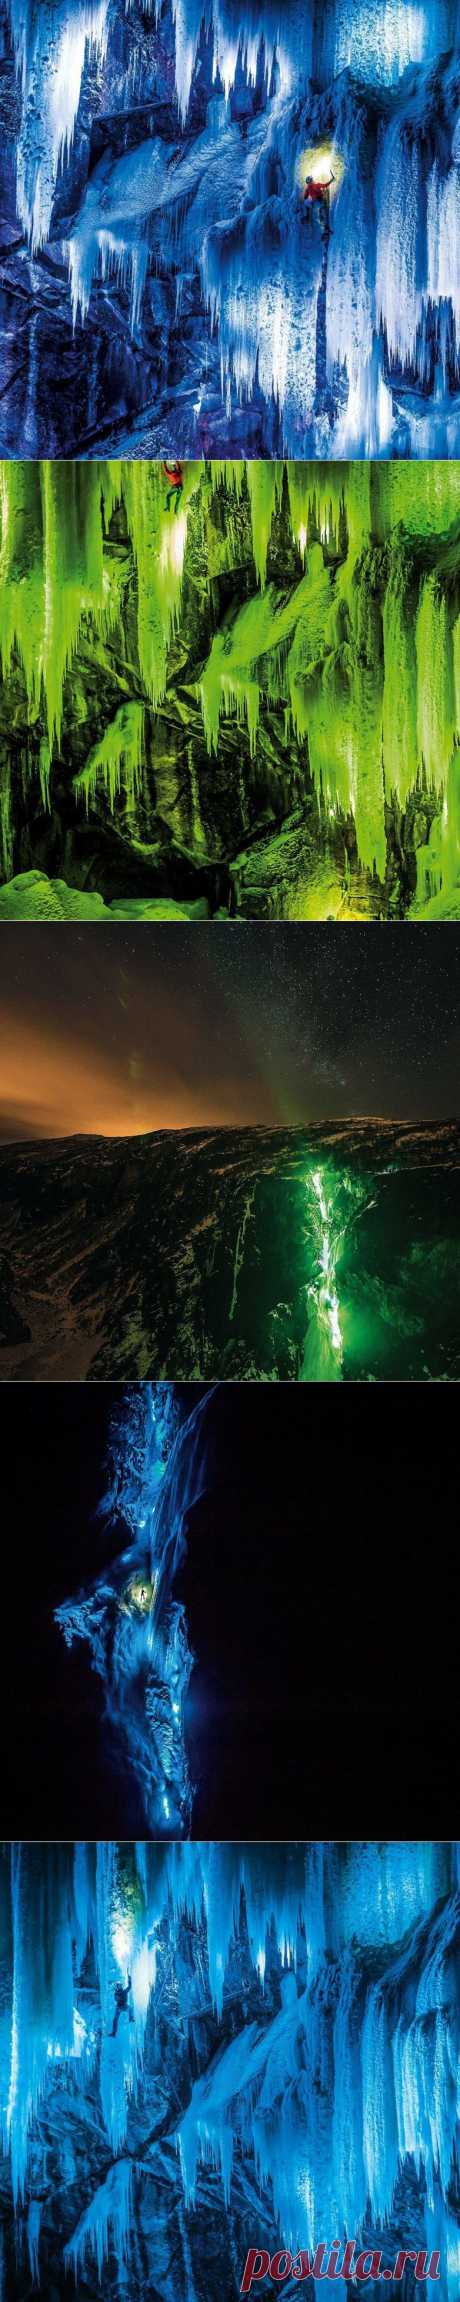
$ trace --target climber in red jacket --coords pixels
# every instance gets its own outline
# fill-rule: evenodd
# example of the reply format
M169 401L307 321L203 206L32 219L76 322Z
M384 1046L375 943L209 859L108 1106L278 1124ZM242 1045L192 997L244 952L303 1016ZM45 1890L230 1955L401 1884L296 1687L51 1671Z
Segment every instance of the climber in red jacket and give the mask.
M330 176L328 180L320 180L311 176L307 176L304 187L304 200L310 203L328 203L328 198L331 187L336 180L331 170Z
M175 514L177 514L183 490L183 467L180 461L176 460L171 463L163 461L163 473L168 483L165 508L169 510L173 501Z

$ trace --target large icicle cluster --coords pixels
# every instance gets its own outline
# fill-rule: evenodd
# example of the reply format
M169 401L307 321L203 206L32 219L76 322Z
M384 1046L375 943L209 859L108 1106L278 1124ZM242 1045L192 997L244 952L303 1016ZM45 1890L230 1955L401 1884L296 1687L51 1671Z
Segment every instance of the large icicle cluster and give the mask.
M456 464L287 464L282 462L185 464L179 514L167 509L164 478L157 463L0 466L1 543L0 644L5 697L15 716L18 666L25 684L28 726L40 725L40 779L45 808L61 743L66 683L70 694L79 653L111 639L130 660L135 625L138 670L133 682L121 681L121 700L74 778L75 801L92 810L103 790L113 811L121 790L132 811L147 756L145 716L155 714L183 661L180 640L185 577L196 604L199 678L188 682L190 718L200 708L208 754L218 760L225 721L238 719L248 733L250 759L257 763L265 714L283 703L287 734L308 757L309 772L326 818L354 822L360 864L385 882L388 807L401 819L411 796L424 787L431 796L431 836L419 835L417 904L446 902L458 886L460 851L458 760L460 699L459 487ZM253 579L217 619L211 594L214 579L237 571L252 554ZM10 765L4 752L1 772L4 873L11 871ZM196 840L202 853L203 831L196 799Z
M96 2267L103 2294L128 2292L138 2301L146 2275L167 2302L179 2291L188 2302L217 2302L231 2234L229 2292L238 2291L249 2233L275 2245L310 2248L339 2235L378 2241L390 2266L400 2244L440 2247L439 2302L458 2302L457 2077L459 2042L459 1900L455 1854L448 1846L400 1842L298 1846L20 1847L4 1853L0 1879L3 1989L0 2053L4 2149L9 2156L12 2199L20 2213L15 2242L7 2227L15 2278L7 2291L25 2294L20 2267L26 2242L35 2279L60 2291L66 2263L83 2295ZM207 2253L209 2218L214 2229L214 2260Z
M159 464L5 464L0 465L1 567L0 645L4 677L16 648L23 664L32 712L37 710L44 692L48 746L60 738L64 678L74 658L82 629L88 616L102 635L114 625L120 612L120 573L116 560L104 553L104 536L121 493L126 513L137 578L137 634L140 670L147 694L154 705L164 691L169 642L180 600L187 527L187 508L199 482L201 466L186 466L181 516L172 521L165 511L165 485ZM115 787L117 761L111 761ZM94 780L101 763L94 763Z
M259 411L264 449L311 455L455 454L458 448L460 389L459 149L458 137L460 18L457 0L328 0L171 0L167 10L122 0L4 0L19 82L16 211L27 245L38 257L50 243L67 272L67 321L81 330L92 315L93 391L77 393L74 422L93 438L113 415L125 442L137 413L151 428L155 389L163 440L193 455L208 425L216 452L241 403ZM31 450L49 449L59 412L46 404L44 380L50 348L32 314L26 421L35 434ZM321 207L304 204L306 172L335 164L330 237ZM176 321L183 307L191 316L192 335L182 380L177 372ZM217 331L221 376L221 407L208 400Z
M8 0L14 46L21 80L21 121L17 157L17 199L18 215L34 252L48 240L59 168L69 154L79 105L85 61L94 51L101 60L107 40L109 0L39 0Z

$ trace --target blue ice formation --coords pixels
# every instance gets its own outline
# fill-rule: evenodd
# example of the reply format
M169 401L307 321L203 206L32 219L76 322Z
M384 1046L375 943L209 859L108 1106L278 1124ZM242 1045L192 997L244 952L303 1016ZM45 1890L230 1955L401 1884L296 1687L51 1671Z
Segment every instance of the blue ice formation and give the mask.
M28 453L96 453L102 435L113 452L243 453L328 457L456 455L460 438L460 10L454 0L322 0L167 0L166 7L131 0L0 0L5 68L17 76L18 126L0 169L0 206L7 219L0 285L3 302L5 387L0 429L6 454L17 452L21 412ZM66 389L65 438L51 355L53 320L63 332ZM310 173L334 179L328 211L303 197ZM24 300L20 372L13 358L13 326L18 292Z
M113 1418L108 1485L102 1509L105 1519L121 1522L130 1539L117 1558L94 1579L93 1585L59 1605L55 1616L70 1647L77 1638L87 1642L93 1667L102 1683L107 1721L123 1748L144 1809L146 1828L157 1838L183 1835L190 1825L192 1794L185 1741L184 1706L193 1662L183 1604L174 1597L175 1576L186 1553L187 1512L205 1489L208 1442L207 1409L213 1392L209 1390L180 1421L176 1412L174 1387L151 1383L129 1393Z
M324 1845L20 1846L5 1850L0 1870L2 1999L0 2053L6 2245L12 2269L9 2295L28 2293L23 2262L46 2291L64 2292L66 2268L84 2295L97 2273L104 2296L161 2292L163 2302L210 2302L237 2292L248 2242L307 2248L347 2236L380 2245L390 2266L400 2245L440 2247L439 2302L457 2302L459 2228L457 2091L459 2038L459 1878L456 1851L444 1843L328 1843Z

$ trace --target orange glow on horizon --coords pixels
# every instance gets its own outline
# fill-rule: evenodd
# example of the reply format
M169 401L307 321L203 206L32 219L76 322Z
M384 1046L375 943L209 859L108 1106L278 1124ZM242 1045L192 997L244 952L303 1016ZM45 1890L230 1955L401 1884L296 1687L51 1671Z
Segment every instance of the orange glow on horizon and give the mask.
M199 1082L196 1089L183 1079L170 1057L167 1074L164 1060L150 1066L144 1057L133 1055L128 1061L115 1049L101 1049L55 1024L45 1032L38 1016L35 1022L22 1021L20 1033L10 1015L0 1010L2 1053L0 1102L0 1133L3 1140L54 1139L76 1134L126 1138L157 1130L178 1130L197 1127L255 1122L260 1118L256 1082L241 1092L236 1080L222 1078L205 1087Z

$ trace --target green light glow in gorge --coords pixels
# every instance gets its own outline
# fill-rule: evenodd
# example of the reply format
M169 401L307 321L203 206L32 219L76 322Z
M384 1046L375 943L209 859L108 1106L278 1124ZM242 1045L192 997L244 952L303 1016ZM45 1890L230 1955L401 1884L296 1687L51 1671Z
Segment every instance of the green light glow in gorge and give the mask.
M455 914L460 876L460 496L456 464L283 464L276 462L185 464L179 513L166 508L166 482L158 463L0 464L0 647L2 670L1 817L4 878L11 878L13 846L11 755L25 690L26 727L40 736L38 766L43 814L55 803L56 775L70 699L77 729L88 713L84 678L100 689L108 668L118 686L99 735L70 779L76 817L122 804L136 842L136 807L142 775L160 775L155 714L173 692L181 723L199 721L210 774L221 764L224 730L240 725L250 750L241 767L243 800L262 761L266 712L283 710L286 742L308 750L309 774L325 822L353 822L359 867L384 886L388 865L388 809L397 836L408 802L420 792L426 808L420 834L414 807L412 914ZM188 846L195 863L206 851L199 778L191 765L194 796ZM199 676L188 675L191 628L198 630ZM25 778L37 769L24 760Z
M368 1187L359 1179L329 1166L310 1168L305 1178L306 1218L304 1230L306 1254L313 1269L304 1291L307 1321L301 1376L305 1382L343 1380L345 1352L350 1343L351 1317L341 1280L349 1235L364 1208L373 1202Z
M330 1196L326 1197L327 1186L321 1170L315 1170L307 1179L310 1219L317 1245L317 1272L306 1290L309 1309L309 1316L303 1372L306 1380L312 1379L316 1342L319 1356L318 1379L337 1378L341 1371L343 1350L339 1300L336 1281L337 1266L343 1234L335 1222Z

